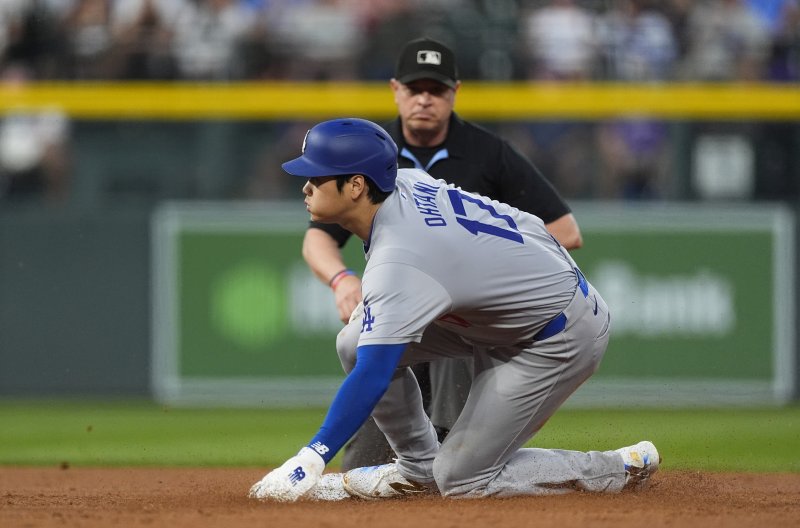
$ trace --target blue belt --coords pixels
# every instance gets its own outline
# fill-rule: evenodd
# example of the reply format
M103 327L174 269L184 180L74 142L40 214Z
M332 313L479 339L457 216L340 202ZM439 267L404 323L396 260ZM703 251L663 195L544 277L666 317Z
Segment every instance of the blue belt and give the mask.
M554 336L561 332L565 329L568 320L565 314L562 312L546 324L533 338L534 341L541 341ZM578 279L578 286L586 299L588 296L588 284L583 274L578 268L574 268Z

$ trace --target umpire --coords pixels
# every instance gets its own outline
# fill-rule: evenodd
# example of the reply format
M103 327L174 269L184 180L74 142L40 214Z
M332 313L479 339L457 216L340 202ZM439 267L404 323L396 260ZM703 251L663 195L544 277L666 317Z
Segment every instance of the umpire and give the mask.
M480 126L461 119L454 111L455 98L460 86L454 53L442 43L428 38L420 38L407 43L399 57L394 78L389 81L399 116L384 127L398 145L398 167L417 168L466 190L484 195L540 217L551 234L567 249L575 249L583 245L579 227L569 207L534 165L504 140ZM303 242L303 257L315 275L333 289L340 318L346 322L361 299L361 283L359 277L346 267L340 250L352 234L337 225L311 222ZM431 420L442 439L459 415L471 386L471 364L459 359L443 359L415 369ZM346 446L342 464L342 470L390 462L393 454L382 433L370 418Z

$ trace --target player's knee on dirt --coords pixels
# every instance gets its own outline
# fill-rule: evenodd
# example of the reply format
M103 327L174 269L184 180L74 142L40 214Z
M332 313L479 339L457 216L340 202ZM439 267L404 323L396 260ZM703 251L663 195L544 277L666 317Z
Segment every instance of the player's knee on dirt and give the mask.
M352 322L344 327L339 333L337 337L336 344L337 353L343 368L347 374L354 368L356 361L356 352L361 325L358 321L356 325Z

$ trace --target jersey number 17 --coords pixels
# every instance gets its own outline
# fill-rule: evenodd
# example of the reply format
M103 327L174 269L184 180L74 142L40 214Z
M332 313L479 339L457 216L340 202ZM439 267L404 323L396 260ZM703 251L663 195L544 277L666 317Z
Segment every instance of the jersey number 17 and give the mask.
M523 238L520 233L515 222L510 216L498 213L492 205L477 198L454 189L451 189L447 191L449 197L458 222L462 226L475 236L479 233L483 233L507 239L519 243L524 243ZM478 206L481 209L487 212L494 218L504 221L511 229L504 228L494 225L467 218L466 208L464 202L468 202Z

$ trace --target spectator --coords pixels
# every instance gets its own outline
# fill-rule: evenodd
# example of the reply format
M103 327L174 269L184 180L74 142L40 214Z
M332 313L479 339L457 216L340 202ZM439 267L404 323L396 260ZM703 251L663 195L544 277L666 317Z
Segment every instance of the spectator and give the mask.
M121 69L118 73L118 77L129 79L170 79L176 76L176 68L171 52L176 23L183 12L190 8L187 0L117 0L113 5L111 16L111 29L115 47L121 56Z
M109 26L111 6L109 0L76 0L70 12L65 21L68 38L68 51L70 58L70 72L75 78L96 80L113 78L117 67L112 46L112 39Z
M667 123L643 116L603 122L598 128L598 144L602 165L598 180L599 186L595 193L605 198L642 199L660 198L663 194L662 183L668 166L667 147ZM664 81L671 77L677 56L677 43L668 19L654 8L649 0L618 0L610 11L601 19L600 26L601 44L609 77L616 80L642 82L657 82Z
M0 4L0 57L4 68L7 68L13 56L12 50L15 43L19 38L25 17L24 4L21 0L11 0Z
M70 8L72 0L35 0L31 1L13 0L0 1L0 70L24 70L20 75L35 78L51 78L64 75L66 71L63 66L65 62L62 52L64 48L62 40L65 36L62 21L65 11Z
M800 16L800 2L797 0L746 0L745 3L748 7L767 27L771 35L778 36L792 31L792 29L797 27L798 19Z
M180 76L186 79L205 80L223 80L240 78L243 65L238 60L237 50L254 28L254 20L248 7L237 0L196 0L187 4L187 8L181 10L175 24L175 36L173 40L173 49Z
M271 29L275 43L282 47L281 52L287 63L286 75L290 78L304 80L351 80L357 77L359 55L364 51L366 31L357 2L342 0L300 0L286 4L282 9L279 17Z
M769 33L771 42L765 77L769 80L783 82L800 80L800 15L800 2L796 0L747 0L747 5L766 26Z
M602 163L594 196L600 198L634 200L664 198L664 180L669 170L668 143L668 123L643 116L602 123L598 129L598 148Z
M548 6L534 9L523 17L521 33L529 61L528 68L530 78L539 79L574 80L585 80L591 78L593 61L595 56L595 40L593 28L593 16L591 12L577 5L574 0L552 0Z
M669 21L664 15L656 11L648 0L617 0L612 8L599 21L599 39L609 79L628 81L663 81L672 77L672 72L677 56L677 43Z
M45 110L25 112L21 111L6 113L0 120L0 201L27 202L40 201L52 203L63 202L67 197L69 189L69 122L67 116L57 108ZM29 81L23 75L24 70L11 70L6 72L2 82L20 84Z
M545 7L537 7L522 15L520 30L528 78L539 80L560 81L579 81L590 80L594 75L597 54L594 13L570 0L550 0ZM588 183L588 172L585 166L590 156L588 147L591 139L591 127L585 123L573 121L536 122L528 126L530 155L568 197L578 197L584 193Z
M415 5L414 0L382 0L378 2L369 2L370 10L364 14L366 37L371 44L364 47L360 57L359 78L365 80L378 80L383 81L393 75L394 71L393 64L396 59L397 50L420 33L425 33L425 28L431 21L430 13L422 13Z
M711 0L707 2L696 2L691 8L687 27L689 43L688 54L683 65L683 77L687 79L709 81L760 80L764 74L769 45L769 36L766 27L742 0Z
M689 14L692 4L692 0L670 0L665 2L661 9L669 21L676 41L677 51L677 60L679 64L685 56L689 47L687 32Z

